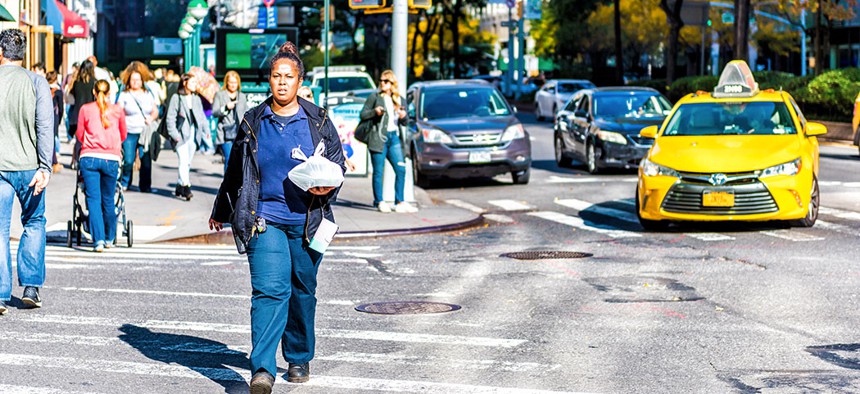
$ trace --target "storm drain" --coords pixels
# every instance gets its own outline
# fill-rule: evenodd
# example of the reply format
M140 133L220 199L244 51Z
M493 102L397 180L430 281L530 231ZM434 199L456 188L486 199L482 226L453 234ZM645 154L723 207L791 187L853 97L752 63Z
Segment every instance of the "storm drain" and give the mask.
M567 251L526 251L524 252L519 252L505 253L500 255L501 257L505 257L522 260L554 259L574 259L592 257L593 254L581 252Z
M356 311L377 314L387 314L391 315L406 314L422 314L441 313L455 311L462 308L458 305L436 302L412 301L393 301L391 302L380 302L364 304L355 307Z

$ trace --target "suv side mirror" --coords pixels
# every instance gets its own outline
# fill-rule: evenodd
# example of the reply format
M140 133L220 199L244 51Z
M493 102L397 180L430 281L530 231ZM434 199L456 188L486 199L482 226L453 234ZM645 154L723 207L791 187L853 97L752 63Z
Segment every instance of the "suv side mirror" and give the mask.
M641 129L639 133L640 137L647 138L656 138L656 137L658 130L658 126L656 125L652 125Z
M806 131L805 133L807 137L811 136L815 136L822 135L827 133L827 128L823 124L815 122L808 122L806 126Z

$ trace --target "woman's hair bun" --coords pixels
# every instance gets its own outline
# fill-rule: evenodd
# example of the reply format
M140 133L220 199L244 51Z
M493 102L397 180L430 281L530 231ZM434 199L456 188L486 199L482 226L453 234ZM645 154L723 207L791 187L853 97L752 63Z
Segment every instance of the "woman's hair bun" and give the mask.
M278 52L281 53L291 53L297 56L299 55L299 52L296 46L292 42L288 41L287 41L279 48Z

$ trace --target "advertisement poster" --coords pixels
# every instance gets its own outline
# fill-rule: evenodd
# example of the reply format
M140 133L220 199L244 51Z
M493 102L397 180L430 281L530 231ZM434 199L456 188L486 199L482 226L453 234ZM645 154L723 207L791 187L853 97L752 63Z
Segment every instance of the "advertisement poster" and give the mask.
M351 171L347 169L346 175L361 176L366 176L368 173L368 153L366 145L354 139L354 131L360 120L360 113L363 107L364 103L350 103L343 104L330 108L330 117L337 130L344 149L345 157L351 161L355 166L355 170Z

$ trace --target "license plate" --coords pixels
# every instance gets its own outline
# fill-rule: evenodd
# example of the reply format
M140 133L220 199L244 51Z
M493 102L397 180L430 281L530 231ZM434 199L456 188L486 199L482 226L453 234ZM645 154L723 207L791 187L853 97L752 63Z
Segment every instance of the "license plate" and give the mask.
M733 191L717 191L705 190L703 193L702 205L708 207L732 207L734 204L734 195Z
M491 162L491 152L486 152L483 151L479 152L469 152L469 163L474 164L478 164L487 163Z

